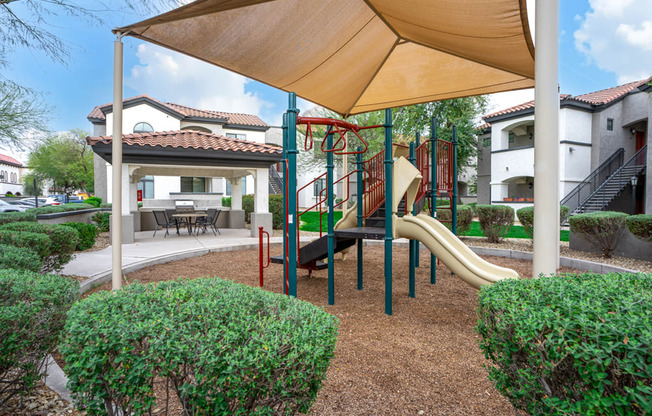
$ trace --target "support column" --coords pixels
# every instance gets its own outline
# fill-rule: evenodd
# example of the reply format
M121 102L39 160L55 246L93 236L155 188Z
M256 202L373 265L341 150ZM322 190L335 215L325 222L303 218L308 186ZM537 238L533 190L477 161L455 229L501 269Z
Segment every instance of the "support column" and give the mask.
M283 114L282 129L282 146L283 148L282 157L283 199L283 254L284 258L283 265L283 293L287 295L288 293L288 285L289 281L288 276L288 263L287 259L288 249L288 240L286 237L288 234L288 220L287 216L288 210L288 194L286 186L287 184L287 155L286 153L288 145L288 114L287 112Z
M559 207L558 187L559 151L558 126L559 122L558 63L558 43L559 11L558 0L536 1L536 32L535 69L535 123L534 198L535 204L534 217L533 260L533 276L555 273L559 255L559 219L557 214Z
M112 254L112 289L116 290L121 288L122 276L122 121L123 99L123 43L121 42L122 34L118 34L114 46L113 102L112 151L112 216L111 228Z
M264 231L272 234L273 222L272 214L269 211L269 198L268 194L269 190L269 172L268 168L257 168L255 173L254 190L254 211L251 215L251 236L255 238L258 234L259 227L263 227Z
M234 229L241 229L245 228L245 213L242 207L242 198L243 182L247 177L230 178L231 188L231 208L229 212L229 228Z
M286 153L288 160L288 229L289 238L288 245L289 254L288 265L289 295L296 297L297 293L297 253L298 233L296 216L297 212L297 202L296 193L297 189L296 166L296 157L298 152L296 148L296 126L297 116L299 111L296 107L296 95L292 91L289 95L288 122L288 144Z
M388 316L392 314L392 244L393 240L392 195L392 167L393 163L392 150L392 116L391 109L385 109L385 121L384 125L385 137L385 213L384 262L385 292L385 312Z
M415 263L415 267L418 268L420 267L420 244L419 240L415 240L415 246L416 254ZM416 149L420 146L421 142L420 132L416 132L415 137L415 157L416 155ZM417 215L420 213L415 210L413 210L413 215ZM428 178L422 178L422 181L427 181Z
M437 145L437 119L433 116L431 119L430 133L431 167L431 184L430 205L432 213L432 217L436 219L437 179L437 159L436 155ZM436 284L436 256L431 253L430 260L430 284Z
M453 125L452 132L453 160L453 183L452 196L451 207L452 229L453 234L457 235L457 211L458 187L457 180L458 182L457 159L457 127Z
M327 162L326 166L327 170L327 204L328 208L327 221L327 238L328 260L328 305L334 305L334 247L335 243L334 226L334 200L333 196L334 192L334 157L333 152L329 151L333 149L333 134L331 133L327 135Z
M415 296L415 277L416 259L418 255L417 248L416 244L418 240L414 239L410 239L409 242L409 297L414 298ZM409 160L412 164L416 166L415 149L415 143L410 141L409 148ZM411 214L414 215L414 206ZM406 201L407 204L407 198Z

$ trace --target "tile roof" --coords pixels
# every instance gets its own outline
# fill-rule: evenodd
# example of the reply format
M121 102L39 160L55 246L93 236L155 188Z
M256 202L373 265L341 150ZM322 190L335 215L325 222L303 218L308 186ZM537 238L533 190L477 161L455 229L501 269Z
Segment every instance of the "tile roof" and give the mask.
M142 146L180 148L186 148L242 152L280 154L282 150L275 146L216 135L215 134L189 130L181 130L177 131L170 131L146 133L136 133L123 135L122 144ZM99 143L108 144L112 143L113 136L102 136L90 137L86 138L87 143L92 146Z
M651 81L652 81L652 77L649 78L606 89L577 96L573 96L569 94L560 94L560 101L571 100L587 103L593 105L603 105L608 104L621 97L633 90ZM481 118L485 119L517 112L523 110L534 108L535 101L529 101L512 107L510 107L484 116Z
M166 102L162 102L144 94L137 96L128 98L123 101L124 104L137 99L145 99L150 100L175 112L184 117L199 117L213 119L226 119L226 124L261 127L269 127L264 121L255 115L240 113L232 113L209 110L202 110L178 104ZM104 111L111 107L112 103L96 106L86 118L90 119L105 120L106 118Z
M0 154L0 164L5 164L17 167L23 167L23 164L15 159L9 156Z

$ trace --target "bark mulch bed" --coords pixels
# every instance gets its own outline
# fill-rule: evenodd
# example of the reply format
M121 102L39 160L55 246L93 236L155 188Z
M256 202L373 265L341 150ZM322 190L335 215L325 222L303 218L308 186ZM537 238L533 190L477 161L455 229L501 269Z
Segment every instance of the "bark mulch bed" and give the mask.
M437 285L429 284L429 252L422 251L416 278L416 299L408 298L408 252L406 248L395 248L393 252L393 316L384 314L383 247L364 247L365 289L359 292L356 287L356 253L353 249L345 262L336 256L335 305L327 306L327 270L318 271L309 279L305 270L299 270L298 298L322 307L340 319L340 324L336 352L323 387L310 415L520 415L493 387L483 366L487 363L477 345L475 308L477 291L456 277L443 265L437 266ZM126 282L153 282L186 277L216 276L258 287L258 250L242 251L217 253L146 268L126 276ZM531 262L494 257L485 257L494 264L514 268L521 276L531 277ZM282 266L273 264L265 272L265 289L281 292ZM110 290L110 283L92 290ZM280 248L272 246L272 255L280 254ZM578 272L573 269L563 268L559 272Z

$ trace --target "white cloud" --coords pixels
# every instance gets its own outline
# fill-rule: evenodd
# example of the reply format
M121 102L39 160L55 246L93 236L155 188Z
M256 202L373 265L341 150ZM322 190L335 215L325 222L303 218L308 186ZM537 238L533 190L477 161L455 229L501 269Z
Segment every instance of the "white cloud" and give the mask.
M580 28L574 33L576 49L585 55L590 63L594 64L601 69L616 74L619 84L645 78L651 75L652 69L652 56L649 52L652 48L652 8L647 0L590 0L590 10L580 19L581 23Z
M487 114L502 110L513 106L525 103L534 99L534 88L521 90L504 92L492 94L489 95L489 106Z
M137 52L137 56L141 65L134 65L125 80L126 85L141 93L147 94L157 99L203 109L254 114L261 116L264 109L274 106L260 97L255 93L245 92L245 85L250 81L245 77L200 61L190 57L149 44L139 44Z

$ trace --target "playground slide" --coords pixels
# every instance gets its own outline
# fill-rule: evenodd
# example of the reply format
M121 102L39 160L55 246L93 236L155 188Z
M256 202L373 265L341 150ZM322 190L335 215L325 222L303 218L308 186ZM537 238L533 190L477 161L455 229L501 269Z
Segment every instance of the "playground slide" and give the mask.
M421 214L417 216L409 215L399 218L395 216L395 232L397 237L419 240L453 272L465 282L478 289L483 285L490 284L506 278L518 278L518 274L514 270L494 265L485 261L476 254L441 223L435 219L426 215Z

